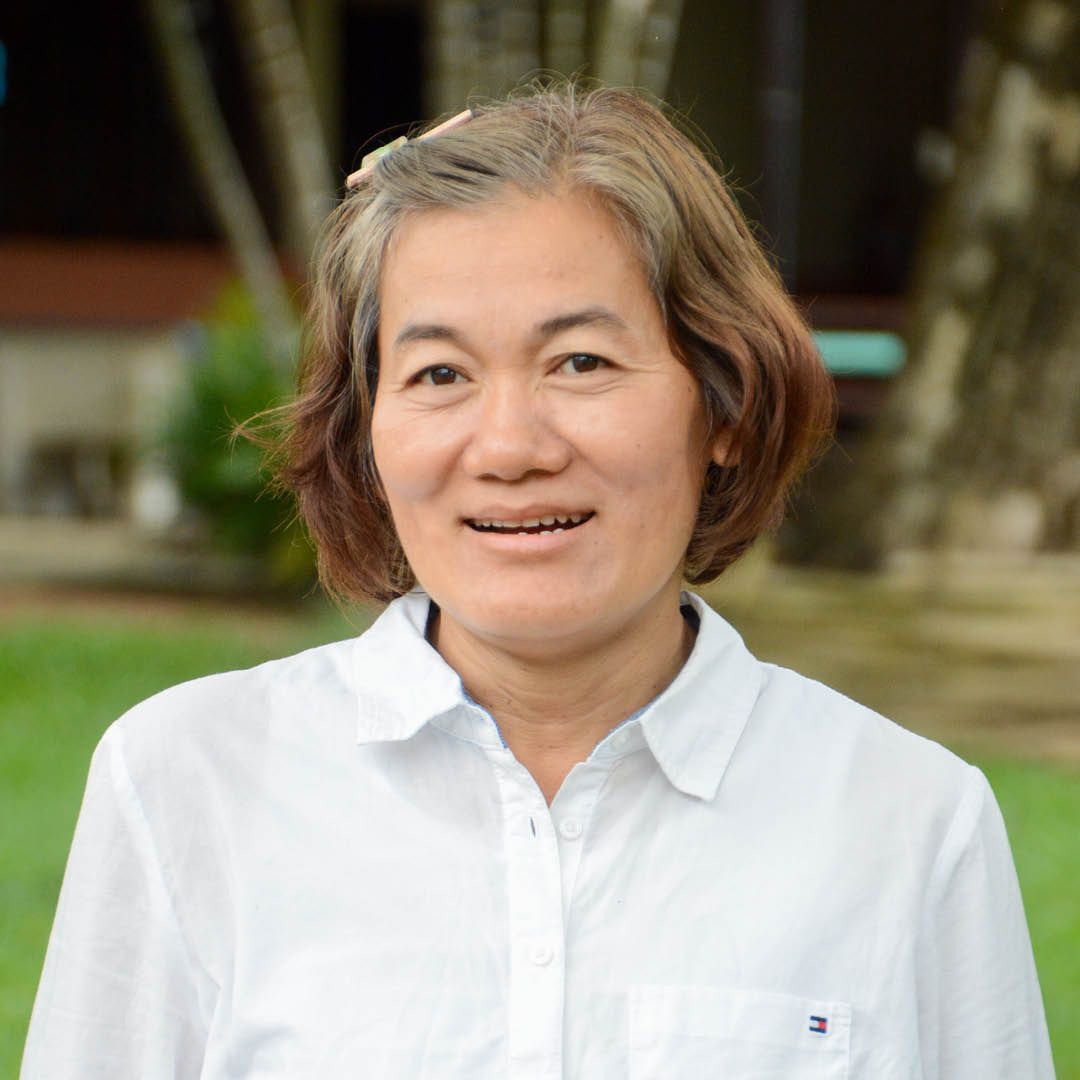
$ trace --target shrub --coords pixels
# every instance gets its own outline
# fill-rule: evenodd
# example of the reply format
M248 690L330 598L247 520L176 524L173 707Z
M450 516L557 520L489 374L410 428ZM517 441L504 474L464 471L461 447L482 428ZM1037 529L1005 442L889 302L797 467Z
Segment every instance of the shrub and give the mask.
M226 288L212 313L196 327L186 380L165 434L167 455L186 507L196 513L212 544L223 553L253 557L263 564L269 585L303 588L315 578L313 551L296 519L291 498L273 489L264 451L246 439L233 437L238 424L284 401L292 391L291 379L276 365L264 345L248 296L238 285Z

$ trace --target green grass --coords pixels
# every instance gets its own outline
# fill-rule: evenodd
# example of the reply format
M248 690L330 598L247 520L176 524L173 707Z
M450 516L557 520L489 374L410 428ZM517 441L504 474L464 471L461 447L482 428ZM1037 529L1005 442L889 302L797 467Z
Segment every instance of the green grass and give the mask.
M1080 777L1077 773L1039 764L987 759L977 761L991 782L1005 818L1021 884L1045 1005L1059 1080L1080 1080L1080 893L1076 882L1080 881Z
M245 666L353 632L339 618L325 615L315 618L208 617L195 614L169 618L164 626L127 619L67 619L0 625L0 1076L15 1076L90 754L103 729L128 707L165 686L213 671ZM1060 1080L1080 1077L1080 913L1075 882L1080 881L1080 777L1049 766L1002 760L980 760L994 787L1009 828L1025 898L1039 968Z

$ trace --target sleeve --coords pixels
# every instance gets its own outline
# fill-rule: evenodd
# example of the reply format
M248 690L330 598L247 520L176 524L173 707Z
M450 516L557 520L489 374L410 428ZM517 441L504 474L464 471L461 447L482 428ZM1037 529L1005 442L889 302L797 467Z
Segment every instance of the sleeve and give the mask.
M197 1077L201 1070L206 1028L199 1005L211 990L209 977L199 967L186 947L155 847L153 835L124 760L122 730L115 724L103 738L95 752L68 862L22 1062L21 1080L97 1080Z
M1042 1000L1016 874L1002 816L987 780L978 769L970 767L965 791L938 853L926 891L918 950L921 1046L926 1080L1053 1080L1054 1072Z

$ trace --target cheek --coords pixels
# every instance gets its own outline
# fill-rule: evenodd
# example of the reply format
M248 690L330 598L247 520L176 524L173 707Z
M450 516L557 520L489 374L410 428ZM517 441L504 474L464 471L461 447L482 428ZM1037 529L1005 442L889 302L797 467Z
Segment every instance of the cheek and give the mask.
M439 491L444 481L446 452L444 443L442 455L438 442L431 439L423 424L394 423L376 409L372 419L371 439L374 462L392 511L396 514L410 503L419 502L432 497Z
M428 468L422 456L396 449L391 452L380 453L377 444L375 450L375 463L386 495L392 509L395 513L409 504L422 502L434 496L439 489L432 470Z
M630 497L636 494L645 499L658 515L677 512L690 501L695 512L704 478L706 462L703 446L703 421L685 407L685 401L680 397L677 401L656 403L657 407L643 411L632 419L624 417L618 426L603 432L595 442L599 445L602 440L605 469L612 487Z

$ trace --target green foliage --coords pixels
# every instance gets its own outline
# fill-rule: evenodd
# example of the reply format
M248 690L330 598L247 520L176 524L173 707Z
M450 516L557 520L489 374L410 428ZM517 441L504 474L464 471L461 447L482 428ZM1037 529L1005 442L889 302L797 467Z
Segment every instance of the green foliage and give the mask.
M291 498L271 488L265 450L243 437L235 437L236 426L287 400L292 390L291 381L275 364L265 348L249 300L238 286L229 286L212 314L199 328L196 348L182 396L164 434L167 454L187 506L198 512L215 546L225 553L255 557L264 565L269 583L284 586L303 586L314 579L313 551L295 520Z

